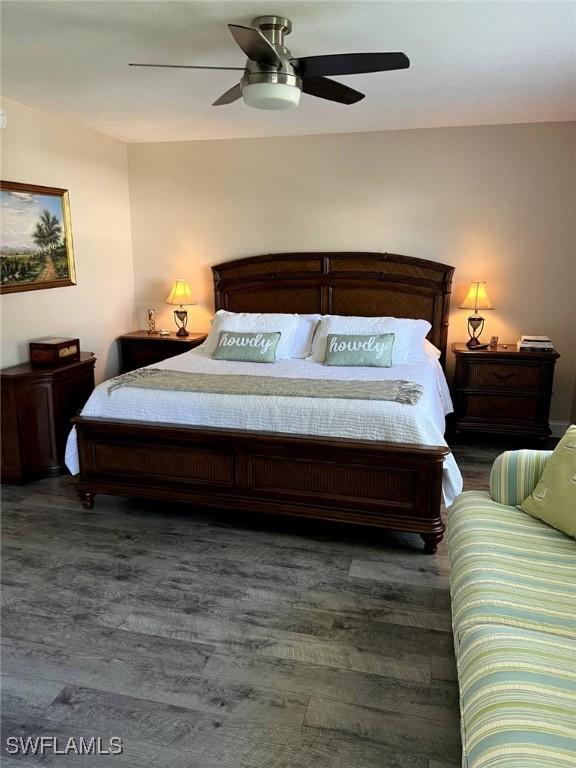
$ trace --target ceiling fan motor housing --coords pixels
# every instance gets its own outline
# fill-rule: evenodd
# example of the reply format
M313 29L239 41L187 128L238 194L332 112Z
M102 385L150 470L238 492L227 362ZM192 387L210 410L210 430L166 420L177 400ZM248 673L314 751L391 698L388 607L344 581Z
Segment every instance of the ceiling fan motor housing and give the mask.
M250 60L247 61L245 72L240 83L244 102L249 106L261 109L278 110L293 108L298 106L302 90L302 83L289 60L293 56L284 43L284 36L291 32L292 26L290 20L277 16L261 16L254 19L253 24L269 41L277 52L280 61L278 65L268 65Z

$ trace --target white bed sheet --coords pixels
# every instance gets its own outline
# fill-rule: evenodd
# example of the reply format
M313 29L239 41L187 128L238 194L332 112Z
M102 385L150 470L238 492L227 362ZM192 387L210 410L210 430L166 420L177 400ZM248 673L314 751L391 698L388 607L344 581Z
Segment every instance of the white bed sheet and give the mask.
M285 359L269 365L215 360L199 348L148 367L203 373L261 375L279 377L377 381L387 379L403 379L421 384L425 390L417 405L410 406L388 401L232 395L141 389L126 387L118 388L109 395L107 381L101 384L93 391L81 414L88 416L264 431L435 445L444 445L445 416L452 411L452 403L443 371L437 360L430 356L426 362L411 363L388 368L341 367L327 366L309 359ZM462 489L462 477L451 453L444 461L443 488L445 504L450 505ZM75 429L68 438L65 463L73 475L79 473L79 465Z

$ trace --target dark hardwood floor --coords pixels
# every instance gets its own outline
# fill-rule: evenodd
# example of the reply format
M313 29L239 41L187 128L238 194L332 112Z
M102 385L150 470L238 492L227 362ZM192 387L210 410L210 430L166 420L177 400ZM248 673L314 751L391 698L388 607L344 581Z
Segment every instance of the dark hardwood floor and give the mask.
M418 536L365 532L321 525L240 518L179 507L98 497L94 511L84 510L76 498L71 477L3 488L2 636L3 640L3 751L8 736L51 735L65 743L69 737L121 737L124 752L117 756L3 756L2 766L140 766L148 768L448 768L460 765L458 698L450 622L447 555L444 541L435 557L423 554ZM499 448L462 446L456 451L468 488L486 488L490 465Z

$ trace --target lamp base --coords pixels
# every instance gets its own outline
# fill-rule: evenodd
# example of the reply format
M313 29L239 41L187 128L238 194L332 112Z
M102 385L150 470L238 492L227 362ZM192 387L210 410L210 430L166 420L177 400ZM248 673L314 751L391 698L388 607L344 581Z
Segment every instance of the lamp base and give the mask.
M476 337L472 337L465 345L470 349L485 349L489 347L489 343L481 343Z
M188 312L181 307L179 310L175 310L174 313L175 322L179 330L176 332L176 336L181 337L186 337L190 335L186 328L188 316Z
M473 315L468 318L468 331L470 338L466 346L470 349L483 349L488 347L490 345L481 343L479 339L484 327L484 318L478 315Z

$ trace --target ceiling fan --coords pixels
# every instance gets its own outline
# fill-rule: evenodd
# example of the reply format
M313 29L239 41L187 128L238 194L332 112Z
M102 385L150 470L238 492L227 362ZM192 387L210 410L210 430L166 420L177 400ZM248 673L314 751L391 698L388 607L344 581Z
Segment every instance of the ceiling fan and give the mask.
M284 37L292 31L292 22L285 18L273 15L255 17L252 27L229 24L229 29L236 42L248 58L245 67L230 67L158 64L129 64L135 67L154 67L169 68L244 71L241 80L216 100L212 106L229 104L241 98L249 106L262 109L285 109L298 106L302 92L320 98L344 104L353 104L364 98L364 94L328 77L333 76L377 72L408 68L410 64L408 57L401 52L334 54L294 58L284 43Z

